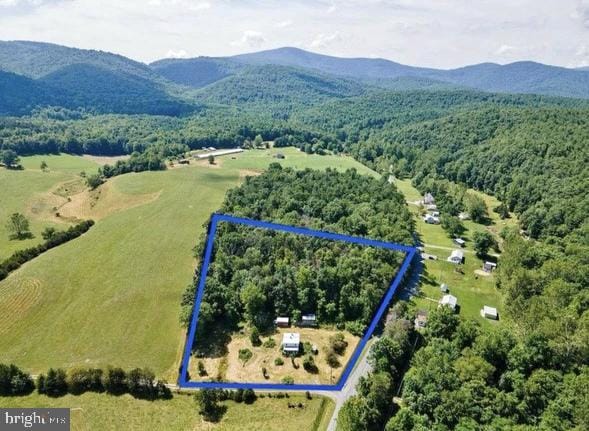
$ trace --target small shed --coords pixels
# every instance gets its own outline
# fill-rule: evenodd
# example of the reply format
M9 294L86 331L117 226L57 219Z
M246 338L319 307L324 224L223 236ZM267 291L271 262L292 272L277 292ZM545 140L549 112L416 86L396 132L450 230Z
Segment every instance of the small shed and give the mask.
M444 284L441 284L440 288L441 292L446 293L450 292L449 291L449 288L447 284L446 283L442 283Z
M463 221L465 220L469 220L470 218L469 214L465 212L460 212L458 216L459 219Z
M438 209L436 204L428 204L424 206L426 207L425 208L429 211L436 211Z
M299 323L299 326L310 327L315 327L317 326L317 322L316 315L314 314L308 314L306 315L302 315L301 319Z
M427 311L423 310L418 310L414 322L415 329L419 329L425 327L427 323Z
M300 346L300 333L284 333L281 346L284 353L298 353Z
M281 153L277 153L275 156L275 158L280 159L285 159L285 155Z
M453 243L461 247L465 247L466 245L466 241L463 239L458 237L453 239Z
M274 322L276 326L281 327L288 327L289 325L289 318L287 317L277 317Z
M440 307L441 306L446 306L450 307L453 311L455 311L458 304L457 299L456 297L450 294L445 294L439 302Z
M485 261L483 265L483 271L488 272L488 273L493 271L496 269L497 265L496 263Z
M462 264L464 261L464 252L461 250L454 250L450 253L452 254L447 258L448 262L450 262L456 264Z
M496 308L488 306L485 305L481 311L481 316L488 319L494 320L498 320L498 312Z

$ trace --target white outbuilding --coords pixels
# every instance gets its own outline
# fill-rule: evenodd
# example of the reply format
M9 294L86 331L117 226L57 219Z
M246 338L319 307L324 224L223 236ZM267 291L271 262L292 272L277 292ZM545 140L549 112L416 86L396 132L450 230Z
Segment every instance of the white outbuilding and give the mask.
M488 306L485 305L481 311L481 316L488 319L494 320L498 320L498 313L496 308Z
M447 258L448 262L450 262L456 264L462 264L464 261L464 252L461 250L454 250L450 253L452 254Z
M440 307L441 306L446 306L450 307L453 311L455 311L458 304L457 299L456 297L450 294L445 294L439 302Z
M284 353L298 353L300 345L300 333L284 333L281 346Z

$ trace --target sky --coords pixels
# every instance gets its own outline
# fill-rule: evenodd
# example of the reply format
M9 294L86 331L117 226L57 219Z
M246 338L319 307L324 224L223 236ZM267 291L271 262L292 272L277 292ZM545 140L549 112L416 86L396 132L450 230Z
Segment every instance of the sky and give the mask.
M589 0L0 0L0 40L35 40L82 48L115 52L139 61L148 62L167 57L223 56L288 46L292 46L324 54L348 57L379 57L410 65L443 68L451 68L483 62L507 63L520 60L530 60L568 67L589 66Z

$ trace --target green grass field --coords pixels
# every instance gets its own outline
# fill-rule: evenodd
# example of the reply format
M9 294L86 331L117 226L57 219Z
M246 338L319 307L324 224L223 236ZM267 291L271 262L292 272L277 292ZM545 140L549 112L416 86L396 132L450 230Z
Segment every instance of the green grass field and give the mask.
M123 175L111 180L111 189L126 196L160 193L156 199L135 207L116 211L99 220L87 234L44 254L12 274L0 284L0 362L13 362L34 374L51 367L98 366L149 367L159 376L175 381L185 334L179 323L180 298L193 273L195 263L192 250L208 218L220 205L227 190L238 185L244 179L244 169L261 169L277 159L260 151L249 151L237 158L220 160L218 166L194 165L165 171ZM24 193L32 187L39 175L55 175L54 183L68 178L67 170L77 173L84 164L89 169L96 165L82 158L69 156L46 157L52 173L34 172L40 162L39 158L23 158L23 164L32 171L9 172ZM371 172L349 158L330 156L308 156L295 150L283 149L287 157L282 164L295 163L299 166L322 167L328 165L338 168L354 167L364 172ZM47 180L39 186L40 190L51 188L51 184ZM16 206L19 199L3 191ZM57 166L63 166L64 172L57 172ZM35 199L32 192L27 199Z
M80 396L69 395L59 398L51 398L34 394L24 397L1 398L2 407L62 407L71 408L72 431L100 430L105 431L133 430L156 431L214 430L219 431L256 431L260 430L279 431L325 430L335 404L329 399L318 397L308 401L304 395L291 394L288 399L260 398L252 405L240 404L230 401L223 403L227 408L226 412L218 423L205 422L197 413L197 408L192 396L187 394L176 394L172 400L152 401L139 400L127 395L117 397L105 394L86 393ZM301 409L287 408L289 403L302 403L306 406Z
M32 217L28 215L33 209L35 197L42 193L48 192L61 183L79 178L77 174L83 170L91 173L99 167L95 163L80 157L65 155L58 156L57 155L22 157L22 163L25 169L24 171L7 170L0 167L0 183L2 187L0 194L0 259L5 259L15 251L36 245L42 241L41 233L44 228L50 226L59 226L54 223ZM29 219L34 238L23 240L9 240L9 234L6 228L8 217L15 212L25 213ZM42 172L40 168L41 160L45 160L49 167L48 172Z

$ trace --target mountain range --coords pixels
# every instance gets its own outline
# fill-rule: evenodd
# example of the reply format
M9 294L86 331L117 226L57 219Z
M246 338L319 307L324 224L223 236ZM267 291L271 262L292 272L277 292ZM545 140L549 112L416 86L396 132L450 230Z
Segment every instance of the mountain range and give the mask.
M449 70L414 67L383 59L361 58L342 58L322 55L295 48L283 48L229 57L201 57L189 59L166 59L146 64L119 55L101 51L77 49L46 43L23 41L0 42L0 115L27 115L37 107L54 106L100 113L180 115L200 110L204 106L212 104L230 105L251 104L271 110L288 112L293 106L315 104L330 100L389 90L444 90L461 88L500 93L536 94L589 99L589 71L584 69L570 69L531 62L520 62L504 65L486 63Z

